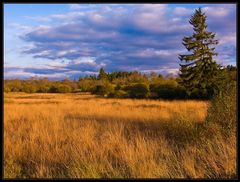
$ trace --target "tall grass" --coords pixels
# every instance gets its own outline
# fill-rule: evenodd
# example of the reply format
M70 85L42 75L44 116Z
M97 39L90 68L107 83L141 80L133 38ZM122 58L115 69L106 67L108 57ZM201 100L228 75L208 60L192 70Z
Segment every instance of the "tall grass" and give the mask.
M207 124L205 120L210 103L205 101L163 101L126 99L122 100L114 99L104 99L91 95L65 94L33 94L9 93L4 95L4 178L11 178L231 178L236 176L236 139L234 133L227 138L219 132L220 125ZM207 136L212 132L212 137Z

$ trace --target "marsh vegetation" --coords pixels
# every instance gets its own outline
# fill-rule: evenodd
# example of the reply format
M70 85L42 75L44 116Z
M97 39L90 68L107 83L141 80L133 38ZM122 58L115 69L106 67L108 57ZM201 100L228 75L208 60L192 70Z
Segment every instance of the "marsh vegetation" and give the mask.
M231 130L226 138L221 124L206 121L207 113L212 104L208 101L190 100L177 100L173 101L155 100L120 99L102 98L98 96L89 94L37 94L15 93L4 93L4 177L9 178L230 178L236 176L236 140L235 132Z

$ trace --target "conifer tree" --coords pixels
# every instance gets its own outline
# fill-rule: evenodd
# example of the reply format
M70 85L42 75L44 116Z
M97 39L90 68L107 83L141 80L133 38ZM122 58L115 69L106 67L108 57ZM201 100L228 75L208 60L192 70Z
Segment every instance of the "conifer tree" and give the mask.
M104 80L107 79L107 75L103 68L101 68L99 72L99 78L100 80Z
M206 17L205 13L202 12L201 7L195 11L195 14L191 18L189 22L193 27L194 32L192 36L186 37L183 38L183 44L189 52L190 50L192 54L184 55L179 55L179 59L183 62L185 62L184 64L180 64L180 83L186 90L189 95L196 94L201 97L210 97L214 94L219 91L220 84L221 66L214 61L213 56L217 56L214 45L218 45L218 40L215 39L215 33L207 31Z

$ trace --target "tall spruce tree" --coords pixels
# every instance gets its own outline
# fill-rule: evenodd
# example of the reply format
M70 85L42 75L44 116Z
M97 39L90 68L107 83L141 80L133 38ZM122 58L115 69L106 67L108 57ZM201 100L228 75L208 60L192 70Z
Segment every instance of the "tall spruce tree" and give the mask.
M214 94L219 91L220 83L219 85L221 70L221 66L214 61L213 56L217 56L214 45L218 45L218 40L215 39L215 33L207 31L206 17L205 13L202 12L201 7L195 11L195 14L191 18L189 22L193 27L194 32L192 36L186 37L183 38L183 44L189 52L190 50L192 54L184 55L179 55L179 59L183 62L185 62L184 64L180 64L180 83L186 90L189 95L197 95L200 97L210 97Z

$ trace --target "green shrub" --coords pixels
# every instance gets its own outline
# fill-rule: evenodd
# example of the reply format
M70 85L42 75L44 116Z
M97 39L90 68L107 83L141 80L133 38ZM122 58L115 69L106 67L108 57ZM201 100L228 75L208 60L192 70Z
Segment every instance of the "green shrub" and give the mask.
M11 89L9 87L5 86L4 87L4 92L6 92L7 93L11 91Z
M113 92L110 96L112 97L119 98L127 98L128 97L128 93L126 91L122 90L115 90L114 93Z
M206 119L207 123L215 123L219 125L222 129L222 133L228 134L236 130L236 111L237 113L236 106L236 82L231 82L233 83L228 84L221 93L217 95L212 99L211 106L208 112L207 118Z
M174 84L167 83L161 84L157 83L159 84L152 84L151 83L150 88L152 95L152 97L154 97L166 99L184 99L186 96L185 90L182 87L174 85Z
M34 86L36 85L26 84L25 84L22 89L23 92L30 93L35 93L37 90L38 89Z
M95 91L94 89L93 93L96 94L103 96L110 96L108 95L114 92L114 88L113 84L112 84L108 82L104 82L96 86Z
M58 86L52 85L49 90L50 93L58 93L58 88L56 87Z
M58 86L58 89L60 93L70 93L72 91L71 87L67 85L62 84Z
M78 88L83 92L94 92L96 88L96 80L91 79L87 78L85 79L81 79L79 80L77 86L78 84Z
M128 85L124 88L124 92L125 90L131 98L146 98L148 97L150 93L149 86L147 84L143 83L137 83L129 85Z
M22 91L22 83L24 83L20 80L10 80L3 83L7 86L5 87L8 87L10 90L10 92L18 92Z
M54 85L50 87L49 92L54 93L70 93L72 90L70 86L62 84L58 84L60 85Z
M126 85L120 84L116 84L115 89L116 90L123 90L125 86Z
M44 85L40 85L37 91L39 93L48 93L50 89L50 86Z

